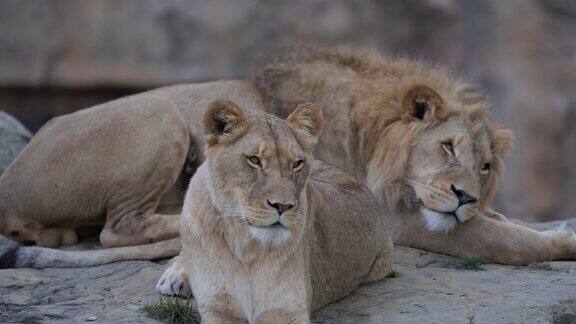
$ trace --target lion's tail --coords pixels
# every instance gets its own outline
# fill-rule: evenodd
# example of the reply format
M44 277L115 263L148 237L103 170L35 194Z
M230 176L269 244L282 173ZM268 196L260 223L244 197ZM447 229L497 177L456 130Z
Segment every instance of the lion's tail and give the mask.
M119 261L132 260L151 260L169 257L177 255L181 249L180 237L168 240L144 245L112 248L93 250L72 251L29 246L12 246L4 247L0 246L0 269L17 268L61 268L84 267L100 265Z

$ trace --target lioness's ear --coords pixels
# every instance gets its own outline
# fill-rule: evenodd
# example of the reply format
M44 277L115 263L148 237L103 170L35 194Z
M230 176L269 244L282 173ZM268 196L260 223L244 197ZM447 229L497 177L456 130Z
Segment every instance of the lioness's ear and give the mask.
M313 103L305 103L297 106L293 112L286 118L287 123L290 125L295 132L301 145L303 145L304 149L310 152L318 142L323 130L323 115L321 109Z
M402 103L402 119L406 121L418 120L423 121L429 121L443 117L443 113L445 109L444 102L440 96L433 90L430 87L422 85L418 85L407 92Z
M511 130L498 126L491 127L492 145L492 151L496 154L502 157L509 151L513 144L513 134Z
M210 104L204 116L204 127L207 145L210 146L218 143L225 144L229 144L233 142L244 133L248 126L245 114L242 108L230 100L219 99Z

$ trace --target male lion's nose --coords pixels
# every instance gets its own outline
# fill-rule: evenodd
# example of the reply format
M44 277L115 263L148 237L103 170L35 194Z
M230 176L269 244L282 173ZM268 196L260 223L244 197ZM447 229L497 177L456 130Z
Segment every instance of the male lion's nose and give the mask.
M459 202L459 207L467 204L471 204L477 202L477 199L469 194L462 190L456 189L455 185L451 185L451 189L452 191L456 196Z
M286 211L294 207L294 206L295 205L291 204L273 203L268 200L267 199L268 204L272 207L277 210L278 214L281 215Z

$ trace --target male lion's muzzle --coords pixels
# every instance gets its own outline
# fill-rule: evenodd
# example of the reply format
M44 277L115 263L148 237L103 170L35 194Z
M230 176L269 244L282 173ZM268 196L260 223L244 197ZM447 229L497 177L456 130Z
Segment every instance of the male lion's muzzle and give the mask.
M428 183L413 181L412 185L414 189L417 200L422 204L421 211L427 228L434 231L448 231L452 229L459 223L465 222L475 215L478 199L472 194L453 183L445 181L441 181L433 183Z

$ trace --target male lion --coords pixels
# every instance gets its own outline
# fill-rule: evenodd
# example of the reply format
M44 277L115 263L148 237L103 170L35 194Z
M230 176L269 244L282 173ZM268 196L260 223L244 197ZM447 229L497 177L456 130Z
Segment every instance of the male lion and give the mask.
M390 226L394 243L455 256L478 256L482 261L517 265L549 260L576 260L576 239L570 231L551 231L540 233L528 228L510 223L501 215L487 208L503 165L502 158L511 145L511 132L489 122L485 116L489 106L487 99L462 81L455 79L442 69L408 59L388 59L378 55L342 49L334 51L318 50L297 53L266 66L255 75L254 81L270 112L281 117L289 113L294 104L304 101L316 103L322 107L326 122L325 135L317 147L316 157L349 170L372 190L381 203L382 215Z
M525 264L538 261L576 258L576 241L570 232L554 231L539 233L526 227L511 224L488 207L502 164L502 157L510 146L511 132L487 121L485 114L489 107L487 100L465 82L455 79L444 70L406 59L389 59L373 54L343 50L328 51L321 50L298 53L263 68L252 81L239 80L171 86L124 98L58 118L44 127L0 178L0 233L20 242L30 241L42 246L56 246L76 242L75 228L87 225L105 225L100 237L103 245L109 247L151 243L178 236L179 220L162 209L167 203L165 197L175 197L169 205L178 204L180 186L204 159L204 137L201 121L207 105L217 98L227 98L244 107L260 107L277 116L286 117L297 103L314 102L324 110L326 134L315 149L318 158L346 169L369 187L381 203L381 214L393 228L393 240L398 244L458 256L479 256L483 261L507 264Z
M346 296L362 283L383 279L391 267L392 243L385 231L376 200L368 189L340 170L312 160L311 152L322 131L322 115L320 109L310 104L300 105L283 121L271 115L259 113L249 116L232 101L216 101L209 107L204 120L207 145L205 162L192 178L185 201L181 221L182 252L175 265L192 288L202 320L207 323L250 322L287 323L310 322L309 312ZM164 289L175 289L175 285L166 280Z

